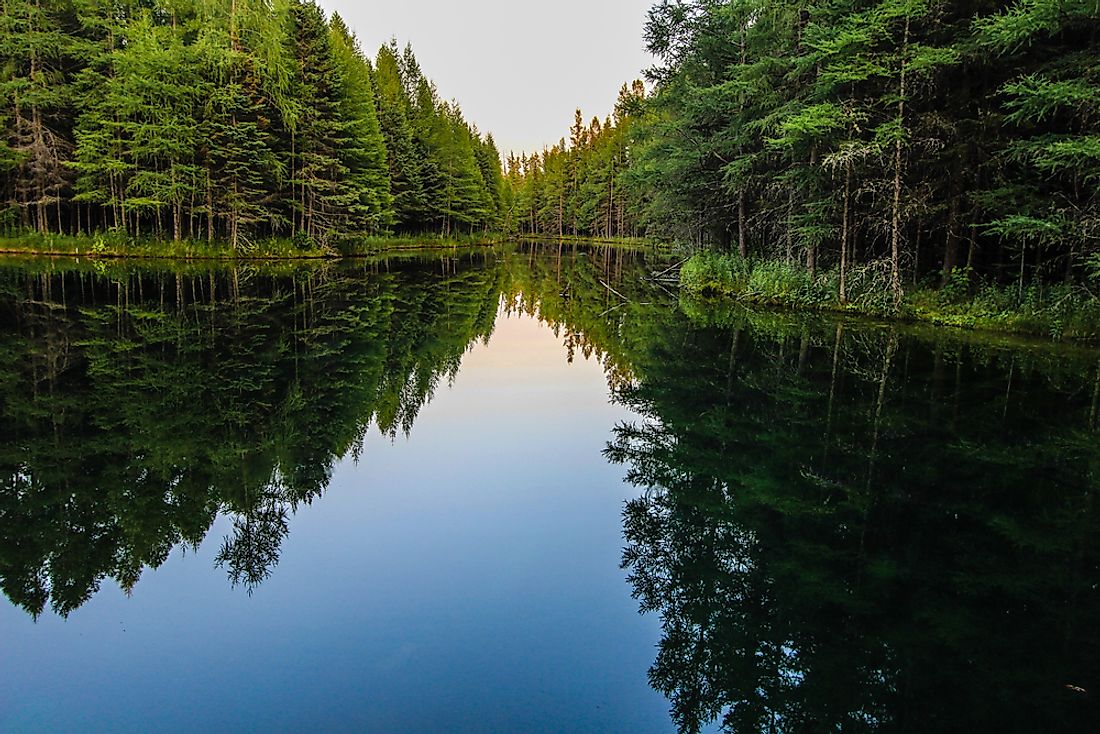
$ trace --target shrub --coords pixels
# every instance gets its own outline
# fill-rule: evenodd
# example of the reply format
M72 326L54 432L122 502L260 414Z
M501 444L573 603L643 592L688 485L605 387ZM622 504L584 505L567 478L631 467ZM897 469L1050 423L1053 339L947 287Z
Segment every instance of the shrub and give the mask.
M687 290L700 293L725 294L733 294L743 287L745 273L748 267L747 262L736 256L707 252L693 255L682 267L680 277L682 286Z

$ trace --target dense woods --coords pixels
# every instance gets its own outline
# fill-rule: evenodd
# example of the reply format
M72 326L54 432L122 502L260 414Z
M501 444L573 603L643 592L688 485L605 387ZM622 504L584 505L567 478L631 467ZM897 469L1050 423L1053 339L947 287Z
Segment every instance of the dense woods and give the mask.
M509 161L520 231L597 236L642 235L674 242L703 253L684 272L684 286L794 305L897 313L907 292L925 291L922 302L904 304L908 315L957 309L961 303L976 304L969 314L948 314L943 320L990 323L1007 314L1024 314L1018 328L1095 337L1100 272L1100 5L1046 0L971 3L906 0L830 3L747 0L663 0L649 11L645 41L658 62L648 73L652 87L623 88L613 121L584 126L579 112L569 139L537 155Z
M650 73L656 89L637 141L640 176L653 191L644 217L649 232L709 247L800 263L811 273L834 268L841 302L869 276L851 271L867 263L882 264L874 287L887 287L896 301L908 280L928 276L945 282L967 267L1002 282L1081 279L1100 256L1100 10L1092 1L938 2L930 0L877 0L842 3L681 0L660 3L650 11L645 40L660 62Z
M513 198L508 222L512 230L528 235L601 237L606 238L639 236L641 222L637 219L639 187L631 185L632 163L630 142L634 118L640 111L645 92L643 82L637 81L621 88L613 115L602 120L597 116L586 122L581 110L577 109L568 140L564 139L540 152L509 156L506 162L508 189Z
M498 226L503 180L494 141L467 122L457 104L443 101L407 46L384 45L372 61L362 53L354 35L337 14L328 19L314 2L298 0L122 0L2 0L0 10L0 229L75 234L109 230L164 239L228 240L236 250L261 237L284 237L323 247L347 235L384 233L469 232Z
M0 5L0 231L76 234L109 231L164 240L227 241L238 251L265 237L325 248L355 235L438 233L445 236L494 230L537 236L655 237L721 256L694 260L684 274L688 287L746 292L804 305L837 304L882 312L899 310L905 292L934 288L939 295L910 311L981 301L979 319L1025 310L1042 331L1088 335L1094 317L1100 262L1100 10L1091 2L956 3L909 0L851 3L665 0L649 10L645 42L657 60L648 80L622 86L611 115L587 119L579 109L567 137L539 152L501 156L492 138L466 121L457 103L444 101L409 49L389 43L368 59L342 19L302 0L194 0L106 3L97 0L4 0Z

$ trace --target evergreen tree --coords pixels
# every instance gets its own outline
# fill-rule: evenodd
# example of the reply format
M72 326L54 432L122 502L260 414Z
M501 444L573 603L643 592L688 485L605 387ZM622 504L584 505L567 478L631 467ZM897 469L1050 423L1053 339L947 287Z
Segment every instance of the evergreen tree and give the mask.
M212 237L214 224L222 222L224 233L235 251L255 225L266 223L269 231L278 229L283 224L276 204L283 170L275 151L276 142L271 108L262 93L260 79L247 56L231 51L225 83L215 87L209 100L204 132L207 145L204 158L208 201L208 237ZM317 189L324 186L310 179ZM315 196L316 188L308 192ZM316 206L315 198L308 202Z
M335 57L328 27L321 9L312 1L296 0L291 7L292 28L290 40L293 58L297 61L296 86L300 109L295 128L295 146L291 181L295 205L294 227L313 241L325 244L330 235L346 232L349 215L359 207L360 194L349 181L352 174L344 153L352 144L351 121L344 116L340 97L345 84Z
M483 138L474 134L475 153L479 171L490 200L486 225L492 229L501 226L504 209L505 186L500 153L490 132Z
M53 226L61 229L64 199L69 187L66 163L71 159L72 147L68 129L71 124L68 106L71 102L71 79L67 70L78 50L78 43L62 20L72 12L67 3L38 0L5 0L0 6L0 107L6 120L0 157L8 171L7 182L0 189L9 205L17 210L19 224L45 232Z
M340 69L343 86L341 92L341 115L348 129L348 145L340 151L348 176L347 184L355 198L348 208L354 224L372 233L384 230L393 223L394 215L385 145L376 111L370 66L359 50L358 43L339 15L334 15L331 21L333 51Z
M840 300L849 298L854 264L897 304L903 283L926 276L945 281L963 264L996 281L1018 280L1021 296L1028 278L1072 280L1100 244L1096 102L1099 9L1088 2L950 3L925 0L884 0L855 3L763 3L758 0L688 0L654 5L649 15L645 40L660 62L651 75L656 89L630 133L632 161L626 184L651 234L724 250L802 263L812 275L822 268L837 268Z
M235 247L257 237L294 234L325 247L344 237L398 230L413 232L491 225L500 206L500 156L481 150L482 140L457 114L457 105L444 106L409 48L399 54L395 44L381 49L376 70L363 55L352 32L338 15L328 19L313 0L0 0L0 229L79 233L112 228L134 236L227 238ZM446 176L452 202L445 208L442 198Z
M401 76L397 57L392 46L383 45L378 52L375 68L375 91L378 101L379 120L387 151L387 158L397 227L405 231L414 231L419 229L425 198L418 155L409 118L410 105Z

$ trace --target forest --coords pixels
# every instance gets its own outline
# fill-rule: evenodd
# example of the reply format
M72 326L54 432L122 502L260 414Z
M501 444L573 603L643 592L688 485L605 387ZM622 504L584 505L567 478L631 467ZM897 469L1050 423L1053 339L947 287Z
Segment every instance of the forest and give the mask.
M292 249L349 254L348 242L397 236L637 239L674 243L691 256L678 275L685 290L800 308L841 310L1078 339L1100 338L1100 8L1087 0L1022 0L973 3L896 0L836 3L741 0L661 0L648 11L644 42L656 61L645 77L622 86L609 114L588 116L578 108L567 136L540 151L501 154L492 138L466 120L457 102L445 101L407 47L390 42L369 59L339 14L328 16L311 0L1 0L0 9L0 232L25 241L54 234L83 237L144 241L153 254L185 252L178 243L212 243L259 256L271 250L256 243L289 243Z
M517 155L511 153L505 163L505 172L511 206L509 222L518 234L554 237L636 238L643 234L638 186L630 186L632 137L635 119L641 110L645 97L645 85L638 80L620 90L613 114L601 121L597 115L586 121L580 108L576 110L568 141L564 138L540 152Z
M0 232L76 235L107 231L174 241L186 239L227 242L237 252L268 236L288 239L303 247L328 247L349 236L406 233L458 234L500 228L503 180L495 141L466 120L458 103L445 101L420 67L410 46L384 45L373 59L364 54L351 30L336 13L329 17L310 0L1 0L0 17Z
M644 41L657 62L648 72L649 90L636 83L633 101L620 94L612 134L607 125L575 126L569 140L519 163L515 196L530 210L528 226L546 234L635 235L674 241L701 253L683 271L683 284L693 290L736 293L752 299L806 306L852 307L877 313L898 312L907 293L924 292L910 310L944 308L983 298L982 312L1055 309L1070 303L1087 310L1074 328L1095 334L1100 290L1100 6L1091 1L935 2L931 0L876 0L842 3L771 0L661 0L649 12ZM1071 316L1058 311L1038 320L1059 330ZM623 128L627 142L618 146L610 139Z

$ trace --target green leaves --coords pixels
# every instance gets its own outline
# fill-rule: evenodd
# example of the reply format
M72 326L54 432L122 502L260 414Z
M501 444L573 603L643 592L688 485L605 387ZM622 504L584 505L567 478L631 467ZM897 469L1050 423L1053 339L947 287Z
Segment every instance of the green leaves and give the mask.
M1083 23L1100 21L1100 11L1092 0L1019 0L1010 8L1000 13L974 19L974 26L979 44L998 52L1013 51L1023 46L1039 43L1043 36L1054 36L1070 23Z
M1044 244L1060 240L1064 235L1068 226L1066 218L1057 212L1048 217L1041 217L1018 214L1014 214L994 220L987 224L986 231L1009 241L1026 241Z
M1017 160L1025 161L1046 175L1071 173L1081 175L1084 181L1095 182L1100 178L1100 134L1083 136L1065 135L1046 135L1019 142L1011 146L1008 150L1010 156Z
M928 46L917 43L910 46L907 68L914 73L921 74L939 70L944 67L957 65L961 60L961 55L958 50L950 47L944 47Z
M1061 112L1067 112L1077 115L1094 114L1100 110L1100 87L1083 78L1056 80L1040 74L1031 74L1005 84L1000 91L1008 98L1004 105L1010 112L1005 118L1014 123L1035 123L1042 122Z
M2 222L70 233L101 227L160 237L244 238L301 234L305 240L323 244L349 235L384 233L396 222L410 233L436 228L446 216L438 200L429 200L440 182L425 183L438 156L428 125L410 126L416 84L401 78L416 65L410 51L376 73L339 15L329 19L313 0L155 0L148 2L85 0L9 0L0 14L0 119L5 122L0 142L0 199L14 204ZM499 206L500 162L476 152L484 144L463 121L471 150L463 159L479 192L461 212L467 225L491 223ZM434 90L424 119L436 119Z
M1080 267L1075 252L1100 250L1100 36L1100 7L1092 0L1021 0L984 7L920 0L883 0L797 4L686 0L654 11L651 27L664 66L653 77L657 85L637 134L646 139L637 158L655 192L647 199L663 236L725 251L736 238L743 249L786 262L801 261L807 269L872 267L889 257L891 290L897 301L904 280L942 282L965 261L979 274L1026 280L1030 268L1043 278L1073 278ZM1004 263L1012 247L1042 241L1043 262ZM842 275L840 290L852 284Z
M845 129L851 121L851 116L842 105L835 103L823 103L804 108L797 113L783 119L779 126L781 137L768 139L768 143L775 147L788 147L800 144L810 143L824 139L831 133Z

